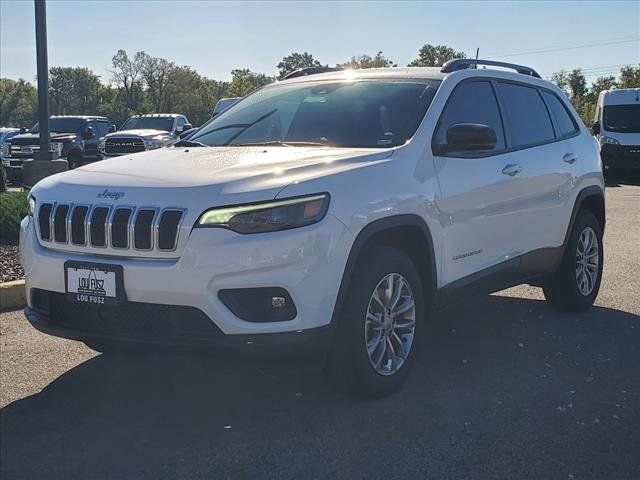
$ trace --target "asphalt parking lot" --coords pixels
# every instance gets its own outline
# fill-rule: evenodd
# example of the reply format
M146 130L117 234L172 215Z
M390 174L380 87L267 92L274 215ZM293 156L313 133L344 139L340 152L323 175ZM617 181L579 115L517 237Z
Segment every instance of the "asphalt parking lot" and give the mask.
M430 337L404 390L391 397L376 401L355 400L332 389L314 366L300 363L246 362L179 356L100 356L79 343L49 337L32 330L20 312L1 313L0 474L1 479L186 478L395 478L640 479L640 186L613 185L607 189L607 227L605 241L605 274L596 307L584 315L561 315L546 306L539 288L521 287L468 301L433 317Z

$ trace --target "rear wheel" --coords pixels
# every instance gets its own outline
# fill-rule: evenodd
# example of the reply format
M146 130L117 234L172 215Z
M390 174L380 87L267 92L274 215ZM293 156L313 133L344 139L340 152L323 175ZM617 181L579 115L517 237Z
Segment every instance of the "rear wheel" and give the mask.
M342 382L354 392L374 397L385 396L398 390L404 382L415 359L419 340L423 328L424 306L423 287L417 270L412 261L400 250L390 247L375 247L366 251L356 267L339 323L338 347L333 356L332 367Z
M577 312L586 310L592 306L597 296L601 282L603 263L603 253L602 230L595 216L589 211L585 210L580 212L569 240L560 266L558 270L543 288L546 300L552 305L562 311Z

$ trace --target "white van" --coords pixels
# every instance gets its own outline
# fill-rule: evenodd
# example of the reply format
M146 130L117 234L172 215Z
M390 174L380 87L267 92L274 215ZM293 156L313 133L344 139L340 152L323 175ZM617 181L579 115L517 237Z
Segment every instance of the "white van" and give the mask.
M605 172L614 170L623 173L640 172L640 89L604 90L599 94L594 122L592 129L598 140L601 147L601 156Z

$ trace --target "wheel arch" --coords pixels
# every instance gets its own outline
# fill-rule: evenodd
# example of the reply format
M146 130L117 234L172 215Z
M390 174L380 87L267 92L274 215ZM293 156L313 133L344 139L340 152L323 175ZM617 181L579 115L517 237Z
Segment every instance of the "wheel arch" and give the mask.
M598 186L593 185L585 188L580 191L577 196L573 208L569 224L563 244L563 249L567 244L573 227L579 213L583 210L587 210L592 212L598 221L603 232L604 232L606 223L605 200L604 192L602 188Z
M415 263L423 282L427 310L434 304L437 284L437 277L436 260L432 236L428 226L422 218L413 214L403 214L383 218L366 225L358 234L351 247L341 281L331 321L334 326L338 324L338 319L349 289L353 273L362 254L369 247L375 245L383 245L396 247L405 252Z

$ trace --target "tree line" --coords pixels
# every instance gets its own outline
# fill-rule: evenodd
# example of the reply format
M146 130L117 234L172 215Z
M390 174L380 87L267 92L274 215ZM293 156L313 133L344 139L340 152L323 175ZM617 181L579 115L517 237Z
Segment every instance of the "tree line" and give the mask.
M111 77L107 83L86 67L52 67L49 72L50 111L52 115L103 115L119 126L132 114L172 112L185 114L194 125L200 125L209 118L213 107L220 98L243 96L260 87L301 68L325 65L308 52L287 54L276 66L279 76L274 77L245 68L231 71L231 81L221 81L204 77L189 66L182 66L165 58L155 57L140 51L131 56L124 50L118 50L113 57L109 70ZM586 123L592 119L598 94L602 89L640 87L640 66L622 68L618 79L612 76L599 78L589 87L580 69L554 74L552 80L564 89ZM37 116L37 90L32 84L22 79L0 78L0 126L29 127L35 123ZM419 50L416 58L407 66L439 66L451 59L466 57L465 53L443 45L424 44ZM399 66L380 51L373 56L365 54L353 57L335 66L356 69Z

